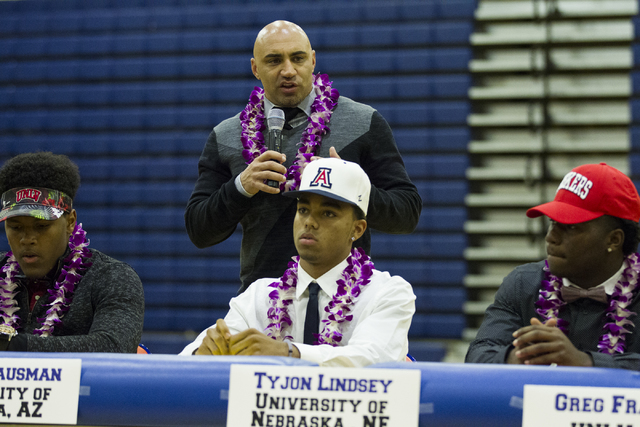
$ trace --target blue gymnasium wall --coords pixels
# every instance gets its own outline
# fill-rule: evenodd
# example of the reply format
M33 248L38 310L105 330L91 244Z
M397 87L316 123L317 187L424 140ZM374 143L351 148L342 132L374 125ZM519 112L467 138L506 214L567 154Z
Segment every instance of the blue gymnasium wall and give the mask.
M632 92L630 102L631 117L630 136L631 148L630 146L629 162L630 172L634 181L636 188L640 189L640 16L635 16L633 19L635 39L632 43L633 65L631 72L631 82Z
M133 265L143 281L146 297L145 338L152 352L175 353L184 345L183 330L199 331L224 315L238 285L240 232L218 246L201 251L191 244L184 229L183 210L197 177L197 161L211 127L242 110L252 88L260 83L251 75L249 60L256 34L264 25L278 18L299 23L306 31L317 54L317 72L328 73L340 93L376 107L390 123L407 168L425 203L418 229L411 235L374 234L372 252L378 268L404 277L414 285L418 311L412 324L410 351L420 360L439 360L445 352L442 346L425 343L421 339L460 338L466 322L461 310L466 297L462 282L466 269L463 259L466 181L469 103L466 96L471 80L466 68L472 53L468 42L473 26L474 0L302 2L279 1L165 0L28 0L0 2L0 157L2 161L21 152L47 150L68 155L79 165L83 180L75 205L94 247Z

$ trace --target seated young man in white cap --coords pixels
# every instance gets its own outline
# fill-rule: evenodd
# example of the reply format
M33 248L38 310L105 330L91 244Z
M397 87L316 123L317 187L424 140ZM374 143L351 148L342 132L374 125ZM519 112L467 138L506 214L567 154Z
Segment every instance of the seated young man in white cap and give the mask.
M136 352L141 337L144 313L144 299L141 281L131 267L89 247L89 243L73 208L73 200L80 184L78 168L68 157L47 152L19 154L8 161L0 169L0 192L2 199L0 222L4 222L5 230L11 251L7 253L0 252L0 351L59 352Z
M495 297L495 302L488 308L476 338L470 345L466 358L470 363L508 363L512 364L586 366L640 369L640 320L636 313L640 312L640 288L638 284L640 261L636 252L639 240L640 198L632 181L620 171L602 163L579 166L567 174L557 190L554 200L527 210L527 216L533 218L546 215L551 221L546 237L547 260L518 267L505 278Z
M367 226L365 218L371 185L365 172L355 163L333 158L312 161L304 170L299 191L284 193L298 199L293 228L294 242L298 253L281 278L266 278L255 281L245 292L231 300L228 314L202 333L182 351L180 355L271 355L297 357L326 366L363 366L375 363L404 360L408 350L408 332L415 309L415 297L410 284L400 277L376 270L362 249L352 247L352 243L363 234Z

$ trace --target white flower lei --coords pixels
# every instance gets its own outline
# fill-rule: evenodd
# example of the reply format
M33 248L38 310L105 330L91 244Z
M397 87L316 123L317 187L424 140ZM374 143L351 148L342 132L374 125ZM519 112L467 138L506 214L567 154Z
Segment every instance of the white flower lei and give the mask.
M627 266L624 270L621 278L615 286L614 291L610 298L609 306L605 316L612 321L605 324L603 328L604 332L598 344L599 352L607 354L624 353L626 349L626 334L630 334L635 324L628 317L637 314L628 309L638 285L638 277L640 270L639 254L633 253L628 256L626 260ZM558 318L559 311L566 303L562 298L560 291L563 285L561 279L549 272L548 262L545 261L544 271L545 277L541 284L538 301L536 302L537 312L545 321L555 317L558 321L557 325L566 335L569 324L566 320Z
M362 248L353 248L347 260L348 266L343 270L341 278L337 282L338 288L332 299L324 309L329 315L322 322L324 326L321 334L314 334L318 340L315 344L328 344L337 347L342 339L341 329L344 322L349 322L353 319L353 315L349 314L362 290L370 281L375 266ZM264 333L276 340L294 340L290 335L285 335L284 330L292 324L288 311L288 307L294 300L297 281L297 272L299 264L299 257L295 256L280 280L269 285L274 289L269 295L271 307L267 310L267 316L272 322L264 329Z
M69 309L77 283L81 280L83 272L92 265L87 261L92 255L88 248L89 242L86 238L86 233L82 228L82 224L77 224L69 242L70 253L64 259L61 272L52 290L49 290L50 298L46 306L50 307L47 311L45 317L36 319L41 322L41 326L33 331L33 334L45 337L52 334L56 326L62 323L62 318ZM16 313L20 309L15 298L18 284L15 278L19 270L19 265L13 253L9 252L7 261L1 270L4 274L4 278L0 278L0 325L5 325L18 330L20 320Z
M308 124L301 138L300 145L295 161L288 169L285 183L281 184L280 191L286 191L298 189L303 168L316 153L321 144L322 136L327 133L329 124L333 110L337 105L339 94L333 87L326 74L319 74L314 77L313 86L316 96L311 108L311 114L307 120ZM264 89L256 87L251 94L247 105L240 116L242 127L241 139L244 149L242 153L247 165L251 163L254 159L267 150L262 133L266 128L264 122Z

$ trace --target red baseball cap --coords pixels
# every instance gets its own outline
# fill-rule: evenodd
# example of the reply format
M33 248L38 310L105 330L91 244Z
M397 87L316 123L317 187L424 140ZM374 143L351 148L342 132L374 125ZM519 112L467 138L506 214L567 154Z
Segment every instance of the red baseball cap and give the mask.
M527 217L534 218L544 215L555 221L566 224L574 224L589 221L607 215L637 222L640 220L640 198L633 182L623 173L605 163L583 165L575 168L565 176L558 189L553 201L531 208L526 213Z

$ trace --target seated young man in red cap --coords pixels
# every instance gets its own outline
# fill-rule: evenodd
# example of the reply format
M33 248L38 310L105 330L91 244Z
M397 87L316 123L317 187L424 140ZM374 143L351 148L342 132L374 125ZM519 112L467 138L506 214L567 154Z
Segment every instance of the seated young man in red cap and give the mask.
M415 309L415 297L410 284L400 277L376 270L369 258L361 248L352 248L352 243L364 233L371 185L365 172L357 164L334 158L324 158L308 163L302 175L300 189L284 194L298 199L293 228L294 242L298 253L281 278L258 279L245 292L231 300L228 315L202 333L182 351L181 355L274 355L296 357L327 366L360 366L389 361L404 361L408 348L408 332Z
M553 201L527 210L527 216L533 218L545 215L551 220L546 237L547 260L518 267L505 278L495 297L495 302L488 308L476 338L469 347L465 362L478 363L509 363L513 364L587 366L640 369L640 321L636 313L640 312L639 285L640 259L636 252L639 240L640 198L632 180L616 169L603 163L579 166L566 175L560 185Z
M20 154L7 161L0 169L0 191L2 203L0 222L4 222L6 234L11 251L7 253L0 252L0 351L67 352L136 352L142 331L144 312L144 299L141 281L131 267L88 247L89 243L73 208L73 200L80 184L78 168L68 157L47 152Z

